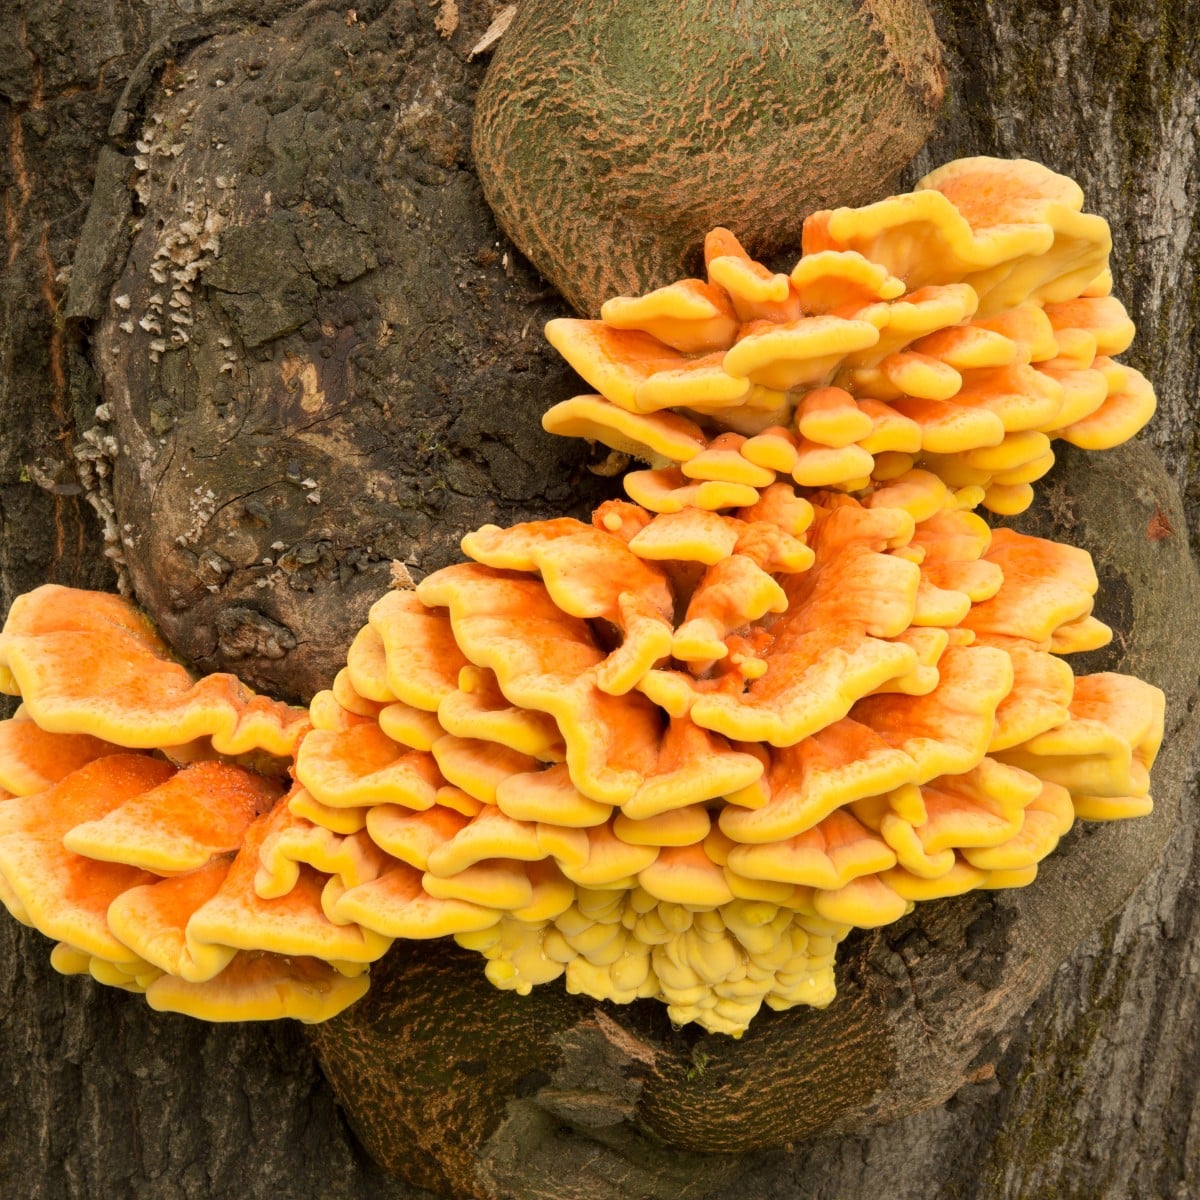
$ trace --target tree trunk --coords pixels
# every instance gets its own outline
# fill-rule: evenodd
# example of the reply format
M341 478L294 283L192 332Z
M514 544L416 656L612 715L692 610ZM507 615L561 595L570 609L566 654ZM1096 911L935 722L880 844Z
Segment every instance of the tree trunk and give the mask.
M454 372L445 403L469 386L505 410L568 394L548 355L507 328L485 352L463 353L493 323L527 312L533 332L557 307L489 225L464 160L470 97L487 64L467 57L499 3L312 5L278 3L94 0L68 5L22 0L0 19L0 108L5 126L4 217L7 268L0 297L0 603L45 580L110 588L118 582L105 550L139 592L175 587L188 614L216 587L226 608L248 609L257 590L281 597L264 625L222 624L217 606L167 632L194 662L243 666L257 680L305 691L337 657L357 617L327 624L325 659L286 637L306 596L317 608L375 578L376 565L428 539L426 566L468 525L562 508L569 496L532 480L530 466L552 452L514 442L485 402L432 416L396 454L427 454L416 472L452 471L449 514L395 478L390 499L413 513L409 527L339 540L338 528L375 514L326 517L342 490L318 478L323 504L306 501L307 460L290 479L291 447L238 463L228 495L266 497L296 522L287 545L303 542L304 519L319 510L331 529L264 590L249 567L257 529L252 505L229 511L223 566L182 527L138 550L114 519L101 402L121 407L150 445L199 459L220 406L206 413L186 372L171 380L173 408L145 411L144 363L118 370L106 355L124 336L109 300L130 264L152 264L158 244L136 229L146 197L162 205L200 171L190 149L151 156L151 171L136 165L153 116L181 111L189 71L213 82L225 58L239 70L228 97L273 70L280 37L294 40L281 61L309 64L278 77L254 105L273 113L303 112L292 141L317 146L329 108L313 89L339 72L377 73L406 98L398 151L427 188L460 187L448 219L415 195L413 225L442 240L449 291L487 292L471 316L437 322L438 304L420 311L429 355ZM1160 861L1119 915L1077 949L971 1083L945 1105L892 1123L743 1157L713 1197L1184 1197L1200 1193L1195 1021L1200 989L1200 849L1192 825L1194 783ZM0 1002L7 1031L0 1048L9 1084L0 1100L0 1192L35 1197L407 1197L422 1194L376 1169L349 1133L303 1035L294 1026L213 1027L148 1011L141 999L53 973L43 937L0 921ZM1188 523L1165 533L1200 548L1200 469L1195 464L1200 335L1200 17L1185 0L939 2L931 5L946 48L952 91L941 125L911 175L963 154L1026 155L1074 177L1113 228L1115 286L1140 328L1128 359L1156 383L1161 410L1145 435L1184 496ZM335 392L343 328L369 343L357 380L386 379L381 313L359 294L335 312L314 301L322 272L346 290L364 254L401 261L405 241L366 213L367 249L351 237L325 261L312 256L334 236L271 251L282 275L303 257L291 286L252 312L240 299L265 283L224 275L207 295L245 343L266 349L244 369L302 415L274 435L300 439L306 398ZM358 140L351 136L306 168L306 179L355 180ZM197 196L222 209L218 136L212 135ZM582 507L598 486L575 459L553 452ZM439 79L441 119L421 118L419 68ZM271 200L239 184L239 221ZM502 380L504 358L519 357L521 378ZM77 458L102 521L87 508ZM325 363L312 387L303 362ZM472 244L501 256L469 261ZM207 351L220 354L216 324Z

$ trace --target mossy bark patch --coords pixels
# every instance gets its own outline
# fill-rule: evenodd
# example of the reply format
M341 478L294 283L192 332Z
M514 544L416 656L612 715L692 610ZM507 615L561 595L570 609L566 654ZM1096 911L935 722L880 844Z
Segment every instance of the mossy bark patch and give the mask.
M704 234L717 224L731 227L756 257L799 245L802 218L815 209L878 199L925 139L940 104L944 82L937 39L922 0L810 0L806 3L717 4L707 0L620 2L613 0L524 0L496 55L476 106L473 145L476 167L489 202L507 234L579 312L594 315L609 296L638 294L693 272Z
M638 1103L658 1052L593 1002L564 995L561 986L538 989L527 998L496 990L483 978L478 957L445 942L400 944L372 972L372 988L364 999L336 1020L313 1029L313 1043L359 1137L373 1156L390 1171L449 1197L521 1196L525 1200L590 1200L593 1196L697 1199L730 1172L732 1156L692 1155L669 1149L635 1120Z

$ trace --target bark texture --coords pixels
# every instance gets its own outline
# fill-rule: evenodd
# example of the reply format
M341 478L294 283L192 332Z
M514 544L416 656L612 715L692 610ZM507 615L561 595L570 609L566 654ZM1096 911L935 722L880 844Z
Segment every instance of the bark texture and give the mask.
M461 536L482 522L511 523L557 509L595 505L601 481L582 470L588 448L542 432L539 415L570 387L568 371L539 334L562 303L502 242L467 162L474 73L421 4L310 5L268 24L219 28L165 65L154 88L117 114L129 127L127 153L106 152L68 299L68 318L88 324L103 405L86 434L102 507L109 510L110 552L179 654L202 670L232 670L254 686L298 700L328 685L397 559L420 574L454 560Z
M740 6L699 0L653 0L635 5L603 0L525 0L499 48L477 103L473 141L477 172L500 223L515 243L580 313L597 317L602 302L614 295L639 295L696 271L705 233L724 225L746 238L756 257L796 247L807 212L881 198L928 135L943 97L945 78L929 12L922 0L816 0L807 4Z
M150 332L125 335L104 306L128 263L159 248L128 226L142 215L122 205L151 116L173 110L176 71L212 71L235 44L243 81L292 64L293 90L275 97L282 116L325 77L332 106L344 118L334 71L368 73L370 27L389 20L388 53L424 56L462 89L449 105L451 137L466 138L467 102L484 69L467 55L493 15L488 4L359 4L357 30L345 5L312 5L290 26L294 3L147 0L21 1L0 16L0 121L4 123L3 207L6 268L0 298L0 603L46 579L89 586L112 585L101 529L86 509L71 450L96 423L106 319L112 344ZM653 1186L723 1200L763 1197L1186 1197L1200 1192L1196 1009L1200 999L1200 861L1193 779L1158 862L1120 914L1078 948L1025 1013L1017 1013L949 1103L880 1127L821 1137L733 1162L681 1158L681 1172ZM0 1192L48 1200L71 1196L406 1198L422 1194L383 1176L353 1140L300 1032L290 1027L212 1028L147 1012L142 1000L53 974L44 938L0 922L1 1056L10 1085L0 1099ZM1027 155L1075 177L1114 228L1117 289L1140 327L1130 360L1157 383L1161 412L1144 436L1185 496L1187 517L1144 509L1163 542L1200 548L1200 475L1195 397L1200 393L1200 85L1200 17L1183 1L938 3L931 5L947 50L952 99L914 174L962 153ZM301 242L320 185L350 177L358 143L352 136L303 167L289 246L260 249L297 286L278 300L253 279L214 284L209 352L216 353L228 321L248 348L246 395L261 387L303 408L308 368L283 378L288 353L313 364L320 392L340 335L382 318L345 291L364 277L342 280L355 249L316 266ZM513 1112L509 1148L528 1144L548 1162L555 1138L579 1142L578 1081L562 1077L560 1109L531 1127ZM155 434L152 411L137 418L157 438L188 430L194 405L217 401L190 392L178 347L159 356L172 426ZM218 163L210 144L151 159L166 198L175 165L192 153L212 178L179 177L219 210ZM94 497L113 499L98 480L121 453L102 428L83 451ZM481 476L504 475L479 422L447 460L469 459ZM902 995L913 970L934 969L939 946L888 945ZM323 559L298 564L332 594L343 583L337 529ZM462 507L464 523L559 499L524 482L506 509ZM492 1156L490 1176L515 1197L538 1164ZM96 256L75 260L94 182L113 202L90 210L109 238L86 237ZM515 281L488 274L494 293L525 289L515 301L537 313L536 283L517 265ZM277 485L285 517L309 473L290 481L285 457ZM469 199L473 185L456 150L446 186ZM331 13L351 37L336 68L328 45ZM264 206L269 183L238 187L236 202ZM1196 609L1178 612L1182 645L1198 638ZM271 636L246 640L269 673ZM578 1168L601 1178L611 1161L594 1152ZM431 152L401 136L407 165ZM643 1195L644 1176L629 1172L622 1195ZM1051 499L1069 506L1072 493L1050 481ZM1177 654L1177 671L1194 684L1196 667ZM549 359L530 349L530 370L546 372ZM518 347L511 344L484 366L496 370ZM460 252L449 275L470 284ZM307 122L319 127L322 97Z

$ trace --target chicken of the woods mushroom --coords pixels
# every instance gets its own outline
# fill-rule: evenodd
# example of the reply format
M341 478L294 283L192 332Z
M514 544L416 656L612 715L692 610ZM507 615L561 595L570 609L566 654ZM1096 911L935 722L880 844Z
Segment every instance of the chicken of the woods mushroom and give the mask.
M752 262L729 230L713 230L705 245L707 276L605 304L600 321L551 321L548 337L597 393L557 403L544 419L551 432L591 438L649 462L586 523L562 517L469 533L462 562L385 593L350 647L345 666L305 712L253 694L229 674L192 678L128 601L46 585L14 602L0 638L0 687L22 702L0 729L0 897L14 916L55 939L54 966L145 994L151 1005L209 1019L328 1018L365 993L370 966L396 938L452 938L483 955L491 983L521 992L564 975L567 990L610 1001L662 1000L672 1020L738 1036L759 1010L832 1001L836 945L852 930L894 922L922 900L1028 884L1077 817L1109 821L1150 811L1149 771L1163 734L1163 693L1115 672L1076 677L1063 656L1104 645L1111 631L1091 614L1098 580L1087 552L987 524L973 509L1018 513L1053 460L1053 439L1101 449L1133 435L1154 409L1150 384L1111 357L1129 346L1134 327L1110 291L1107 224L1083 211L1078 186L1034 163L969 158L934 171L911 194L808 218L800 261L787 276Z

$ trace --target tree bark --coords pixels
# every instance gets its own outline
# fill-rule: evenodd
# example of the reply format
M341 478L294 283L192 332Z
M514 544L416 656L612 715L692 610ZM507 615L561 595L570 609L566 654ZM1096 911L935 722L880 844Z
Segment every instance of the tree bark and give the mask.
M969 1085L943 1106L885 1125L746 1157L709 1193L720 1200L757 1197L1183 1197L1200 1193L1196 1010L1200 1003L1200 873L1193 778L1161 860L1119 915L1079 947ZM47 579L84 586L116 585L103 551L120 545L120 528L104 531L86 505L73 448L96 423L96 405L112 399L96 297L107 297L123 263L76 258L94 181L125 182L149 113L164 110L173 75L237 40L265 45L299 4L95 0L69 5L25 0L0 19L0 118L4 123L4 273L0 314L0 603ZM361 1153L301 1034L294 1027L211 1027L149 1012L140 999L51 972L44 938L0 921L0 1008L6 1017L0 1052L10 1084L0 1099L0 1191L48 1200L63 1196L406 1198L422 1194L385 1176ZM931 5L947 52L952 94L940 127L910 175L962 154L1027 155L1073 177L1113 227L1116 289L1140 327L1128 359L1156 383L1161 410L1144 436L1184 495L1188 523L1166 533L1200 549L1200 468L1197 464L1200 300L1200 17L1185 0L940 2ZM428 5L359 4L362 22L393 19L400 53L438 55L469 97L487 65L467 55L493 14L487 3ZM512 481L509 460L468 425L460 429L476 472ZM312 36L352 19L346 6L317 4L304 11ZM531 277L518 277L513 301L543 318L554 307ZM90 218L124 239L137 212L92 206ZM520 481L500 520L548 499ZM495 510L464 503L455 520L487 520ZM451 123L465 140L468 107L460 103ZM268 330L264 344L303 334L298 328ZM549 358L534 352L527 367L547 378ZM324 169L347 171L354 145ZM255 659L270 681L271 650ZM83 452L95 471L106 458ZM226 279L231 298L246 285Z

